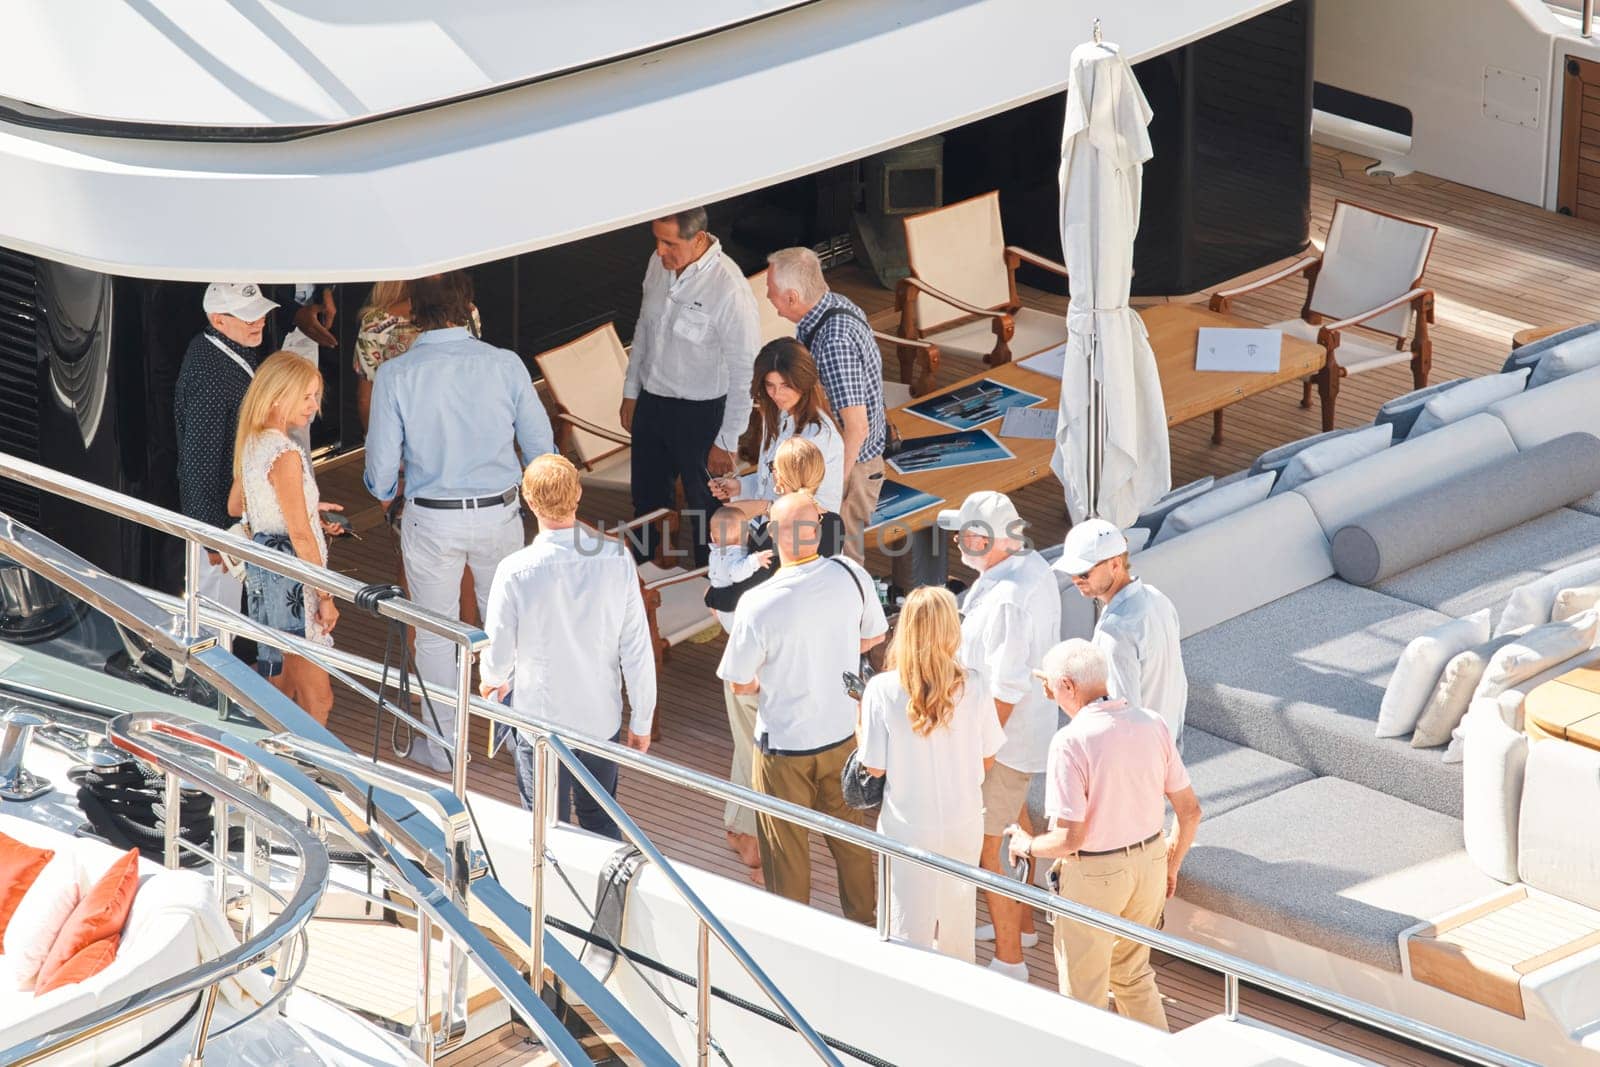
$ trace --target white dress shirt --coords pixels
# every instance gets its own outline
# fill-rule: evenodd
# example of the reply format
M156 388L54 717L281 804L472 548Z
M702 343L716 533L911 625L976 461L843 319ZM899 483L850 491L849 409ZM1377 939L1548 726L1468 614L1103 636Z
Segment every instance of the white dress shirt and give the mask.
M1095 628L1091 642L1108 657L1108 696L1126 700L1129 704L1155 712L1164 718L1174 741L1181 741L1187 702L1187 680L1181 657L1179 618L1174 605L1163 593L1135 578L1109 601Z
M721 679L736 684L760 683L755 737L766 736L768 748L791 752L812 752L836 745L854 735L858 705L843 689L842 674L859 670L861 640L886 634L887 622L870 576L851 560L833 556L781 568L775 576L742 595L734 614L734 625L717 672Z
M759 316L752 289L733 261L723 254L720 243L714 237L707 252L678 274L665 269L658 254L651 257L644 277L642 305L635 329L624 386L624 398L637 399L642 389L657 396L689 400L709 400L727 396L722 423L714 445L732 453L749 421L752 400L750 390L753 362L760 345Z
M966 666L983 672L995 700L1015 705L1005 725L1006 742L995 756L998 762L1021 773L1040 773L1047 768L1049 744L1057 729L1059 711L1030 672L1042 664L1044 655L1060 638L1060 594L1053 570L1038 552L1026 551L1008 557L983 572L966 593L963 604L961 660Z
M656 703L656 670L648 623L634 563L622 545L577 527L540 532L531 544L505 558L498 567L488 597L485 628L490 642L480 661L480 679L490 687L510 683L514 709L590 737L610 739L621 727L622 684L625 679L631 710L631 733L649 735Z
M809 440L819 448L824 462L824 477L815 494L816 503L825 511L839 513L842 505L843 491L844 444L842 436L830 418L823 417L816 423L808 426L797 435ZM775 501L777 497L774 461L779 445L796 435L792 416L786 412L781 415L778 431L770 443L762 448L754 472L741 476L740 499Z

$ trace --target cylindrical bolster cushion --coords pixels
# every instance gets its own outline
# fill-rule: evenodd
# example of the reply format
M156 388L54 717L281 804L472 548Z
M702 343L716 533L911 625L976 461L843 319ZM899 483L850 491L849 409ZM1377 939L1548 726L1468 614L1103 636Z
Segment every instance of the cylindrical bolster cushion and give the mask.
M1588 433L1569 433L1487 466L1463 473L1442 484L1373 509L1335 532L1330 546L1336 574L1351 584L1366 586L1600 491L1600 440Z

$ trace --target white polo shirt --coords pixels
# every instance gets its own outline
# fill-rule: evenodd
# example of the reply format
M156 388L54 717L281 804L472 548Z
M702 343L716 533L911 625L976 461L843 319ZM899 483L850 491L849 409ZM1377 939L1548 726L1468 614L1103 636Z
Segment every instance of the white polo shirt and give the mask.
M1135 578L1109 601L1097 624L1091 642L1108 657L1108 695L1156 713L1165 720L1174 741L1181 741L1187 702L1187 680L1181 657L1179 618L1173 602L1158 590Z
M733 628L717 672L721 679L736 684L760 683L755 738L765 735L767 748L790 752L809 752L831 747L854 735L858 704L843 690L842 673L858 671L861 640L885 634L888 625L871 578L857 564L841 556L781 567L775 576L745 593L738 601Z
M635 329L624 385L624 397L637 399L642 389L658 396L689 400L709 400L726 396L723 421L714 444L732 453L749 421L752 402L750 389L754 357L761 346L758 310L752 290L735 263L723 253L720 243L713 239L709 250L682 271L675 273L663 267L659 255L651 255L644 279L641 309Z
M631 557L620 544L575 527L539 533L530 545L506 557L497 568L488 597L485 627L490 642L480 661L480 679L492 687L511 682L513 708L591 737L612 738L621 726L622 686L625 680L631 708L631 733L649 735L656 703L655 659L637 573Z
M997 754L996 761L1019 772L1034 774L1046 770L1049 744L1057 729L1058 709L1030 673L1042 664L1044 654L1060 639L1060 595L1052 567L1035 551L1024 551L1008 557L981 574L965 594L963 608L961 662L985 675L995 700L1015 705L1005 727L1006 741Z

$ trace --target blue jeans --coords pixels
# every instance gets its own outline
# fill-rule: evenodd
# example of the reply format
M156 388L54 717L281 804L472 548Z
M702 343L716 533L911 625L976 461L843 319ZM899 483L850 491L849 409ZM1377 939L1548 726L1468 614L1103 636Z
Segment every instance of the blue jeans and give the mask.
M558 803L558 819L570 822L573 808L576 807L578 825L587 831L616 840L623 840L619 828L589 791L580 785L564 764L560 764L557 793ZM514 756L519 797L523 810L532 810L535 785L534 747L523 739L519 731L513 731L507 743ZM578 758L610 796L615 796L618 778L618 767L614 762L589 752L576 751ZM616 743L621 737L621 730L611 740Z

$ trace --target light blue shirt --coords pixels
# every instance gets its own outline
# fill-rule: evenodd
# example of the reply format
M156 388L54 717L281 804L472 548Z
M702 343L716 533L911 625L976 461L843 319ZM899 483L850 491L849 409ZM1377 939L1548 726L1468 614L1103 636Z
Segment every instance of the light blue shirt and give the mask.
M365 484L374 497L385 501L395 496L403 460L408 498L447 499L476 498L499 494L519 483L524 463L555 449L551 426L525 366L516 354L472 338L465 326L422 332L407 352L380 365L374 384L366 443ZM513 443L522 451L520 464Z

